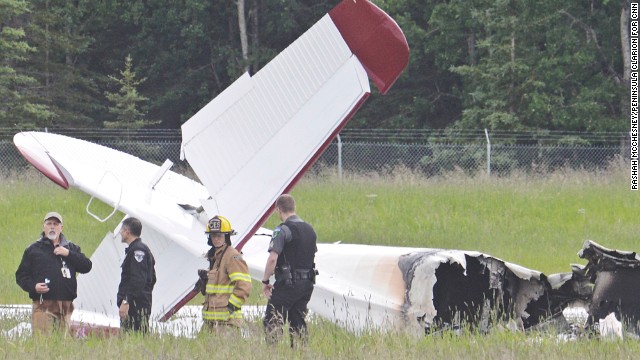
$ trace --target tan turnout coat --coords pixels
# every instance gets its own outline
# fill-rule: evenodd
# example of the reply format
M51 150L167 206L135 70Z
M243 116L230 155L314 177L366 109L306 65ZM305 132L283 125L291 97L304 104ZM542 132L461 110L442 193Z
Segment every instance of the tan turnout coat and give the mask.
M205 300L203 308L203 319L206 321L212 321L237 326L241 325L243 316L241 308L249 296L252 287L251 278L249 274L248 267L241 254L234 248L225 244L225 245L215 251L213 266L208 272L208 281L206 287L206 291ZM230 312L227 306L229 303L241 309Z

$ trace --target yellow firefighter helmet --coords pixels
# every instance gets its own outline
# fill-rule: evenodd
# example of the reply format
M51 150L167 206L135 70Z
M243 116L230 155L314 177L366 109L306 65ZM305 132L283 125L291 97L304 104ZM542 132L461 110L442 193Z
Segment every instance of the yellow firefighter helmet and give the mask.
M220 233L224 234L235 235L236 233L232 228L229 220L222 216L216 215L208 221L205 232L206 234L215 233Z

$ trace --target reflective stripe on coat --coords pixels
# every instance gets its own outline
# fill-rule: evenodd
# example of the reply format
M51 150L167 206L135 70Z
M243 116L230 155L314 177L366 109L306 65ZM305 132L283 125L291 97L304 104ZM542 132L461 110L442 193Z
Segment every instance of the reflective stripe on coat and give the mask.
M249 274L248 267L242 256L235 248L229 247L225 250L226 244L215 252L215 261L212 269L208 271L208 281L206 287L206 292L204 305L202 313L204 320L225 322L228 321L236 324L241 321L243 316L241 307L246 301L249 296L252 287L251 278ZM227 307L228 302L240 309L230 313Z

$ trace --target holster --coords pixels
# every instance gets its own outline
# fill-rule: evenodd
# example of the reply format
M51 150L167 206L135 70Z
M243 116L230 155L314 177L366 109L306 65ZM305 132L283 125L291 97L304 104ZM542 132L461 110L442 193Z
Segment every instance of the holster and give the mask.
M280 266L276 269L275 274L276 282L280 282L285 285L290 287L291 286L292 286L294 281L293 276L290 265L286 264L281 266Z

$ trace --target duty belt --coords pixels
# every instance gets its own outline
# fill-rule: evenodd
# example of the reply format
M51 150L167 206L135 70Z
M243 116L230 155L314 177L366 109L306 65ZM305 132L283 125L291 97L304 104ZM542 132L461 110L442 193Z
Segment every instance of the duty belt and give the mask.
M293 276L294 280L313 280L315 277L315 273L314 269L295 269L294 272Z

